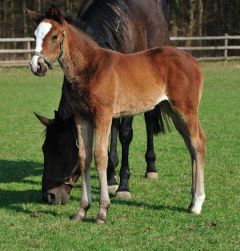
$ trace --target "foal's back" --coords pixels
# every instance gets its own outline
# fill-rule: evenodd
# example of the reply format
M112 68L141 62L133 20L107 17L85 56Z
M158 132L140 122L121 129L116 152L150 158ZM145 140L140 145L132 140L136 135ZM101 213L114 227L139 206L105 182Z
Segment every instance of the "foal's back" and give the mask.
M109 92L105 97L111 96L111 100L115 100L114 109L114 116L132 115L144 112L150 110L162 101L167 99L172 105L183 106L189 106L196 107L196 111L201 96L202 88L202 77L199 65L191 55L174 47L167 46L155 48L141 52L127 55L102 49L102 53L108 55L108 67L103 63L103 74L105 89L102 85L101 91ZM188 96L188 98L183 99L183 96ZM110 81L109 84L106 79ZM104 58L104 56L99 58Z

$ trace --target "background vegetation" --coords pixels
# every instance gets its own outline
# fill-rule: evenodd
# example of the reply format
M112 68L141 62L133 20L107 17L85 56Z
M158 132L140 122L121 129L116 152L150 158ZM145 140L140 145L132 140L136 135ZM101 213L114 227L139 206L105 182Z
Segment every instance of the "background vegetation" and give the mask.
M191 36L196 35L200 36L205 35L222 35L226 33L233 35L240 33L240 0L210 0L212 1L204 0L167 0L169 12L169 27L171 36ZM32 27L28 25L24 11L26 7L40 12L44 12L49 4L49 2L53 2L64 10L76 16L78 9L85 0L0 0L0 37L24 37L32 34Z
M186 210L190 201L190 190L191 178L190 159L185 146L181 138L174 129L169 134L155 138L155 143L157 155L157 167L161 177L156 180L148 180L144 178L145 166L144 156L146 148L145 126L143 116L136 116L134 123L134 137L130 155L130 165L132 174L130 182L130 186L133 198L128 202L122 202L112 197L107 223L102 226L95 224L94 219L98 209L99 187L94 165L92 171L93 205L89 211L86 221L82 223L70 222L68 217L76 211L79 205L80 190L79 185L74 189L71 200L67 205L49 206L41 204L41 181L43 158L41 151L41 146L43 142L43 127L33 115L34 110L46 116L52 117L60 98L62 75L56 68L44 78L34 77L27 68L0 68L0 121L0 250L111 250L215 250L240 250L240 223L239 219L240 197L240 160L239 156L240 148L240 128L239 95L240 91L239 78L240 65L236 63L230 64L202 64L205 77L204 88L200 111L200 117L207 136L206 179L206 192L207 198L200 216L189 215Z

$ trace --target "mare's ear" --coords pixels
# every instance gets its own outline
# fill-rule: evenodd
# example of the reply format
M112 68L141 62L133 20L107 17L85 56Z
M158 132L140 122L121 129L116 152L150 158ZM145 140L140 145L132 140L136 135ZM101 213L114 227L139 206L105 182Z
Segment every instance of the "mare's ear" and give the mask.
M35 115L42 124L46 126L51 125L49 124L53 121L52 120L42 116L34 112Z
M61 11L60 10L60 9L53 4L51 4L49 9L46 14L46 17L50 18L62 24L63 24L64 18Z
M44 15L41 14L34 11L28 10L30 9L25 9L26 16L27 16L32 20L36 22L38 24L44 19Z

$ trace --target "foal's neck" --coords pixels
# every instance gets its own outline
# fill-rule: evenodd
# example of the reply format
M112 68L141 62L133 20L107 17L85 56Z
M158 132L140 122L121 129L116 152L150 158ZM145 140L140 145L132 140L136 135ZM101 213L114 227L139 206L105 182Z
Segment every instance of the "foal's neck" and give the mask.
M67 78L69 82L74 83L81 81L85 74L86 70L94 64L94 60L97 48L98 48L97 44L90 38L82 32L78 30L74 27L66 22L65 22L64 26L65 30L65 36L63 48L63 56L59 61L64 73Z

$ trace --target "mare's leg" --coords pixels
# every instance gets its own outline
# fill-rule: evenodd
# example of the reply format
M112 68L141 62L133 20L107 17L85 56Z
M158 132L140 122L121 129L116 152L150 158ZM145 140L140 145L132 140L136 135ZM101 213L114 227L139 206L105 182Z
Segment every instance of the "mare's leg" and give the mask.
M110 193L115 193L118 187L117 182L115 176L115 169L117 166L119 162L118 156L117 153L117 141L120 123L120 119L113 119L112 123L111 132L111 139L110 148L108 156L108 162L107 175L108 185L108 189Z
M75 118L76 127L78 135L79 143L79 157L80 161L81 177L82 193L80 205L80 208L76 215L73 216L72 219L78 221L82 221L84 218L88 209L90 208L91 202L91 195L90 172L90 166L92 158L92 153L93 139L94 131L92 123L91 123L83 118L79 115L78 114Z
M129 200L127 199L131 199L131 194L129 190L129 180L130 176L129 163L128 161L129 157L129 147L133 137L133 132L132 127L133 117L122 118L121 122L119 135L121 144L122 146L122 161L120 171L120 183L117 192L117 198Z
M204 180L204 170L205 148L205 136L200 124L197 114L194 112L185 114L178 110L178 112L174 112L171 109L170 115L173 121L176 128L182 136L190 153L192 161L192 189L191 187L192 195L192 199L191 203L189 207L190 212L197 214L200 214L201 212L202 205L205 199Z
M156 170L155 164L156 156L154 150L154 140L153 142L154 130L153 124L154 116L154 110L144 114L145 118L146 127L147 135L147 148L146 152L145 157L147 164L147 166L145 176L147 178L158 178L158 174Z
M97 169L99 175L100 185L100 199L99 212L96 219L98 223L104 223L106 219L107 215L107 211L110 204L109 194L108 192L107 175L108 153L108 140L110 132L112 120L112 117L110 113L103 109L97 111L95 124L96 128L96 136L95 157L95 161Z

